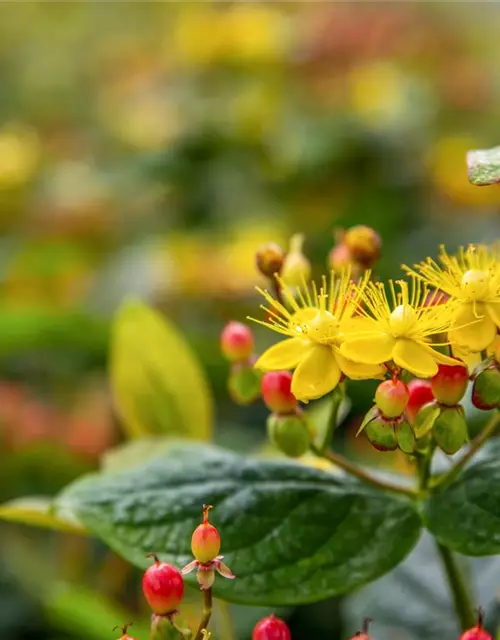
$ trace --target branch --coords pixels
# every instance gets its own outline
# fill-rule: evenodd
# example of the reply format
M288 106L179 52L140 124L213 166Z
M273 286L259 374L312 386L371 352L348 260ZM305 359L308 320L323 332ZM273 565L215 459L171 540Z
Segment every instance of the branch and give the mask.
M212 589L211 587L203 591L204 598L203 609L203 613L198 630L195 637L195 640L203 640L206 636L205 631L208 631L208 627L212 613Z

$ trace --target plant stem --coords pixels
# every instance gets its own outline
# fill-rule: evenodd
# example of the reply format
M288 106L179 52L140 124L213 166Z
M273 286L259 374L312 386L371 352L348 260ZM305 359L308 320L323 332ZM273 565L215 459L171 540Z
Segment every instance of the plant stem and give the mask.
M473 627L476 623L476 616L473 602L464 578L453 553L449 548L437 543L437 548L453 597L454 606L460 625L462 631Z
M476 453L492 434L500 423L500 413L497 409L487 423L484 428L473 440L470 445L469 449L465 455L446 473L437 478L431 485L432 488L446 486L454 480L467 463Z
M343 469L348 473L356 477L365 483L370 485L378 489L406 495L408 496L415 497L416 493L413 489L389 483L374 477L364 470L341 455L330 450L322 451L312 445L311 449L318 457L322 457L328 460L337 466Z
M212 587L203 591L204 600L203 605L203 614L194 640L203 640L204 635L203 632L204 630L208 631L208 626L212 613L213 600L212 595Z
M419 489L421 492L425 492L429 486L429 482L431 478L431 470L432 460L434 452L434 446L432 446L423 456L417 459L418 471Z

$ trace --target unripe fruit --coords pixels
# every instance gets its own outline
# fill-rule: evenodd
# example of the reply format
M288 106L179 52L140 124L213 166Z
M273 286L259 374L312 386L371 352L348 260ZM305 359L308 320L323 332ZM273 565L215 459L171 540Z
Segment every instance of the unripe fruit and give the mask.
M500 407L500 370L495 366L486 368L476 375L472 389L472 402L475 407L482 410L491 410Z
M437 445L447 454L452 455L458 451L466 442L468 438L468 431L464 413L463 407L459 405L450 407L440 405L440 413L433 423L432 432Z
M268 434L271 441L276 447L286 455L293 458L299 457L305 454L309 450L311 439L311 434L308 426L303 416L295 414L285 415L270 414L267 421Z
M252 636L252 640L291 640L291 633L286 623L273 614L268 617L262 619L255 625Z
M293 236L290 242L290 250L285 257L281 271L281 277L284 283L290 287L296 287L300 286L309 279L311 272L311 265L309 261L302 251L302 247L304 239L303 235L299 234Z
M413 424L416 416L421 407L434 400L434 395L432 391L431 383L429 380L413 379L408 384L409 399L406 408L406 414L411 424Z
M265 373L262 379L261 386L262 397L267 407L273 412L280 414L294 413L298 403L291 390L292 375L286 371L274 371Z
M457 366L438 364L438 372L431 380L431 385L432 391L436 399L442 404L449 406L453 406L459 403L463 397L466 391L469 379L469 372L467 366L461 361L457 359Z
M253 367L253 357L247 361L233 363L229 375L227 384L229 395L235 403L242 406L246 406L260 398L261 392L261 385L262 373Z
M232 362L245 361L252 355L254 347L254 339L253 334L249 327L242 323L233 321L227 324L221 333L220 342L221 350L226 359Z
M375 395L375 401L383 416L387 418L395 418L401 416L407 405L409 397L409 392L407 387L400 379L391 379L383 382L378 386Z
M176 610L180 604L182 600L184 589L184 582L181 574L179 570L171 565L159 561L156 555L152 555L155 560L154 564L145 571L142 581L142 586L144 595L153 612L158 615L166 615Z
M368 423L364 430L367 437L373 447L379 451L392 451L398 448L398 443L395 431L395 426L394 421L383 418L380 414Z
M219 554L221 543L219 533L215 526L209 523L208 517L208 513L212 506L208 505L203 505L203 522L195 530L192 535L191 546L193 555L198 562L202 564L207 564L214 560Z
M350 251L355 260L368 267L374 264L380 256L381 248L381 240L379 235L373 228L363 225L356 225L346 231L343 239L344 243Z
M269 242L260 246L255 255L256 263L258 270L266 277L270 279L281 272L285 255L285 253L280 246L273 242Z

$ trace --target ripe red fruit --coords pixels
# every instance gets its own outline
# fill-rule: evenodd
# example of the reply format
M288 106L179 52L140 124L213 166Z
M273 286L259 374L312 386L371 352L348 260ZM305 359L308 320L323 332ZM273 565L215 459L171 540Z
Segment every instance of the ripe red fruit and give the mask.
M156 555L151 554L155 561L153 565L148 568L143 575L142 586L144 595L153 612L158 615L166 615L175 611L179 606L182 600L184 589L184 583L183 578L179 570L173 566L166 563L161 562Z
M478 621L476 626L466 631L461 635L459 640L494 640L492 635L485 631L483 627L483 611L479 608L478 615Z
M433 394L430 380L414 379L408 383L409 399L406 408L406 414L411 424L415 421L415 418L421 407L435 399Z
M457 359L457 366L447 365L442 364L438 365L438 372L431 380L431 388L436 399L442 404L449 406L453 406L459 403L466 391L469 379L469 372L467 367L462 361Z
M291 387L292 375L286 371L274 371L268 372L262 377L261 386L262 397L267 407L273 412L280 414L294 413L298 403L291 391Z
M395 418L401 416L407 405L409 397L408 389L405 383L398 379L391 379L383 382L378 386L375 395L375 401L382 414L386 418Z
M268 617L264 618L258 622L254 628L252 636L252 640L291 640L291 633L286 623L273 614Z
M254 347L254 339L253 334L249 327L241 323L232 321L228 323L222 331L220 339L220 344L221 350L226 359L232 362L245 361L252 355Z
M212 506L208 505L203 505L203 522L195 530L192 535L191 546L192 552L196 560L202 564L206 564L214 560L219 554L221 542L219 533L215 526L209 523L208 517L208 513Z

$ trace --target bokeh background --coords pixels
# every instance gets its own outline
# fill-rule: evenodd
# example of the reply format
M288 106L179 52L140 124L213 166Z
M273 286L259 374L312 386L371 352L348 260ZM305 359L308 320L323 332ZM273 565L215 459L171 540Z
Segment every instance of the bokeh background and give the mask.
M1 3L0 9L0 498L4 501L27 495L50 496L79 474L98 468L103 455L126 438L113 412L107 373L108 347L112 315L124 297L131 294L161 309L184 333L208 376L217 407L214 437L221 444L254 453L265 446L265 410L260 404L244 409L233 405L226 392L227 366L218 351L218 336L225 320L245 318L259 304L252 287L260 282L252 257L259 244L269 239L285 245L294 232L307 234L305 249L317 273L324 271L335 228L361 223L374 226L383 237L384 249L378 271L382 277L400 276L399 264L435 254L439 245L488 240L499 236L500 189L469 186L464 162L467 149L494 146L500 125L499 3L271 2L67 2ZM139 574L89 538L1 522L0 527L0 637L12 640L112 640L112 626L135 617L137 638L147 638L146 613L139 587ZM454 637L448 596L425 539L417 557L383 582L351 598L279 612L290 620L295 639L348 637L366 612L375 617L374 636L404 640ZM253 621L265 611L217 605L217 638L248 640ZM358 384L349 416L341 432L342 445L353 455L373 459L373 452L351 437L356 421L370 401L371 389ZM483 588L482 598L494 617L499 570ZM400 459L391 455L383 462L406 469ZM261 348L272 338L257 330Z

